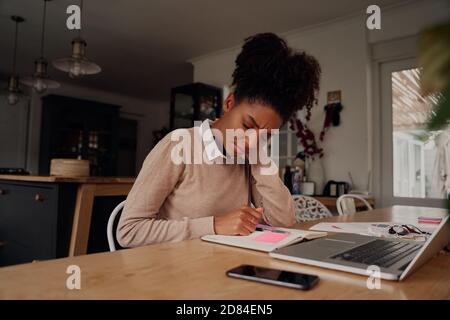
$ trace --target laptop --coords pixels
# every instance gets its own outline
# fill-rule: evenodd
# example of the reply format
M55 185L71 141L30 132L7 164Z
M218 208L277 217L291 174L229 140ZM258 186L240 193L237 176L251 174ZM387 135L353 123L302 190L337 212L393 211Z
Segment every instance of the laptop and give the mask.
M442 220L438 227L426 241L420 242L398 238L383 238L354 234L342 233L278 249L269 253L271 257L294 262L348 272L368 276L367 270L369 266L375 265L380 268L380 277L384 279L401 281L435 255L450 242L450 222L448 214Z

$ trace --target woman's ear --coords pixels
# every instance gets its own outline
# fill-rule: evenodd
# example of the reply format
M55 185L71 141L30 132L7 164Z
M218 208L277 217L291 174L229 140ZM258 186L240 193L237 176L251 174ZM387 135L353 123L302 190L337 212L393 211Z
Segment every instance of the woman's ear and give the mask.
M234 95L233 93L229 93L226 99L224 100L223 105L223 113L226 113L230 111L235 105L235 100Z

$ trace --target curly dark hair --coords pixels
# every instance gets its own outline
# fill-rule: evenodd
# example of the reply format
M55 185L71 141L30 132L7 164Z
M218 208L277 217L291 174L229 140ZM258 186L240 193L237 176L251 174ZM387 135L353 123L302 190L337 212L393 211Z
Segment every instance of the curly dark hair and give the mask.
M314 57L303 52L293 52L283 39L272 33L260 33L246 39L241 51L235 61L236 66L232 75L235 98L237 102L245 100L251 102L257 102L273 107L285 122L298 110L307 107L307 118L309 119L313 105L317 103L316 93L318 93L321 70L319 63Z

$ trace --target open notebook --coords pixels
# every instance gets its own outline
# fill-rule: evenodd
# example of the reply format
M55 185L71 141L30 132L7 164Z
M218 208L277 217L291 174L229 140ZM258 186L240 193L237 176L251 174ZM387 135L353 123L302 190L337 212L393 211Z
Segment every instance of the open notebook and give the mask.
M282 233L265 230L266 231L256 231L247 236L237 236L215 235L208 235L201 237L202 240L226 245L261 251L268 252L305 240L309 240L321 237L326 236L327 232L317 232L313 231L283 228L276 228L277 230L286 231L286 233Z

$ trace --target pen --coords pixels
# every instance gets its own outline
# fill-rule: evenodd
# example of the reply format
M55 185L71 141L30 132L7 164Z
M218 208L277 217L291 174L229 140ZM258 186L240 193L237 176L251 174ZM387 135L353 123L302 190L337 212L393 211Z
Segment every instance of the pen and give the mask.
M436 224L440 224L442 220L442 218L423 217L418 217L418 222L421 223Z
M419 215L418 220L429 220L436 221L440 221L443 219L439 217L428 217L420 216Z

